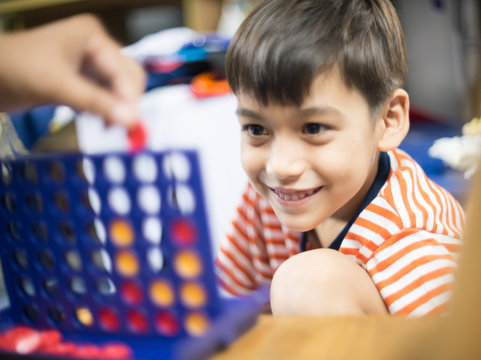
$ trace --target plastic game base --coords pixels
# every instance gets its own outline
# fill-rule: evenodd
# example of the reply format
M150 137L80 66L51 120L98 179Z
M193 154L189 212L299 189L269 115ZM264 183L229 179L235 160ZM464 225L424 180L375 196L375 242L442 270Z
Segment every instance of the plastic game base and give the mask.
M268 301L268 287L260 287L252 296L236 299L224 299L221 303L222 309L219 316L212 322L210 330L203 336L198 338L187 337L183 339L178 339L174 342L158 337L138 337L99 335L74 334L62 333L64 339L79 344L91 343L96 344L103 344L111 342L127 344L132 349L132 357L128 360L200 360L207 359L230 344L245 332L255 325L259 313ZM67 357L33 354L20 354L0 351L0 359L5 360L72 360L72 357ZM8 308L0 313L0 333L15 326Z
M129 346L134 360L167 359L202 359L231 342L253 323L265 297L256 295L242 299L226 301L218 296L198 157L195 151L176 149L160 152L141 151L132 153L84 154L56 154L0 160L0 253L5 282L11 307L0 321L5 331L21 325L37 330L54 329L63 340L86 345L76 354L69 351L69 355L86 358L85 346L118 341ZM11 352L12 345L5 343L3 349Z

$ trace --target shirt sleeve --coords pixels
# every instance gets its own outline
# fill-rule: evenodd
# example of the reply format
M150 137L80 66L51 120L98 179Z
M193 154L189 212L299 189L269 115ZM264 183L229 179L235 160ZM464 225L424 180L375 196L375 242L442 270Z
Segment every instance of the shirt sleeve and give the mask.
M437 234L421 229L405 229L391 237L375 250L366 264L366 268L385 302L391 314L414 316L420 316L444 313L450 297L456 266L455 254L450 251L448 244L458 247L459 239L449 237L445 235Z
M215 263L216 276L221 288L231 294L236 295L243 295L248 293L255 289L262 283L269 282L272 274L268 272L264 277L256 264L264 251L262 247L263 242L263 234L259 223L260 219L260 211L255 190L249 185L242 196L241 202L237 209L229 230L220 245Z

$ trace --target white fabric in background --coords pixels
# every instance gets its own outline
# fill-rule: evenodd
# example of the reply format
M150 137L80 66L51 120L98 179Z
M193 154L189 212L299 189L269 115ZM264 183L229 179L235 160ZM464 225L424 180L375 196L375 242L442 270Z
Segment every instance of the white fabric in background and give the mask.
M240 128L235 114L236 104L234 96L230 95L201 99L196 99L191 93L189 85L177 85L158 88L147 93L143 97L141 103L142 120L148 132L148 149L160 151L169 148L193 149L199 152L210 229L213 241L212 246L215 254L219 243L226 231L247 181L240 164ZM126 131L119 127L105 128L101 120L94 116L83 113L76 123L80 149L87 153L99 153L113 151L126 151L128 146Z

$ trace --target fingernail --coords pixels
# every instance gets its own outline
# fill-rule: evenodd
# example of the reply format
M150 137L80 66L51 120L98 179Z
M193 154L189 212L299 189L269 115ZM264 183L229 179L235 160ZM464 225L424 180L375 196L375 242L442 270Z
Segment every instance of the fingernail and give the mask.
M138 109L134 106L130 104L120 102L115 104L111 112L111 118L113 123L118 124L127 128L131 128L137 121L139 117L139 113Z

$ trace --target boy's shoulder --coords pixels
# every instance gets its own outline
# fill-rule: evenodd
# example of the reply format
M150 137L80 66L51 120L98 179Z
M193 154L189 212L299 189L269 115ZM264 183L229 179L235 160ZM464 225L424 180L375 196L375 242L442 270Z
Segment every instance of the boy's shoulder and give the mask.
M464 212L458 201L446 190L431 180L420 166L411 156L401 149L396 149L388 153L391 169L387 179L376 198L367 206L365 210L376 213L380 222L389 223L394 223L401 229L411 228L422 229L436 233L443 233L456 236L460 234L464 218Z

